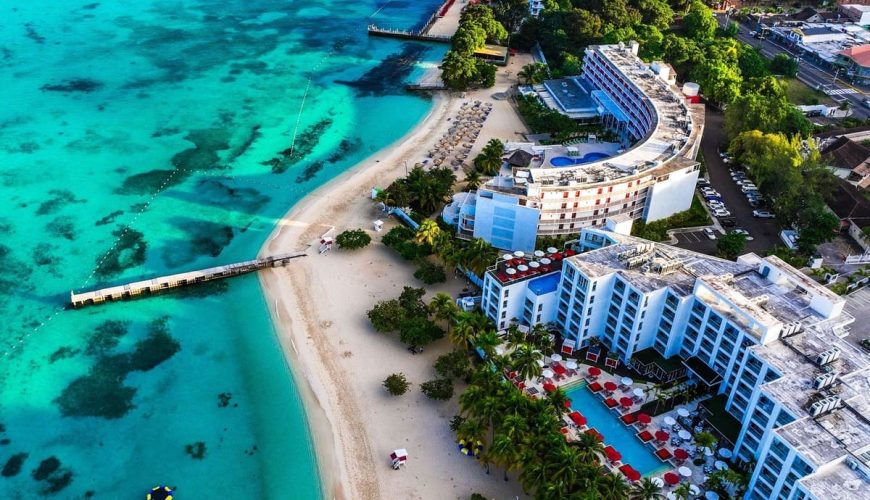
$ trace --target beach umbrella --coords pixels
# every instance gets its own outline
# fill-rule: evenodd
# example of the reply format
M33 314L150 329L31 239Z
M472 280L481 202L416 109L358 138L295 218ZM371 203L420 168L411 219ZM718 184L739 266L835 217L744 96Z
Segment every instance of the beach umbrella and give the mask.
M545 253L543 251L539 250L535 250L534 252L534 256L538 258L544 257Z
M570 370L576 370L578 366L576 361L572 360L570 360L566 362L566 367Z
M622 397L619 401L621 406L624 408L630 408L633 404L633 402L631 398L626 397Z
M640 480L641 476L640 472L636 470L629 465L626 465L624 469L621 467L620 469L629 481L633 481L632 482Z
M666 431L660 430L655 432L655 437L658 441L662 441L663 442L668 440L670 436Z
M569 418L578 426L582 427L582 426L586 425L587 421L586 417L576 411L574 411L569 414Z
M545 366L546 363L541 359L537 359L539 360L536 360L537 364L542 367Z
M669 485L675 485L679 483L680 479L678 475L673 473L674 472L667 472L663 477L664 481Z
M714 454L712 449L708 447L704 447L703 452L704 450L704 455L707 457L712 457L713 455Z
M551 259L545 257L540 259L541 264L546 265L550 264L552 262Z
M563 357L559 354L558 353L551 355L551 357L550 357L553 362L558 362L562 361Z
M545 369L542 373L542 376L546 378L552 378L554 374L554 372L553 371L549 369Z
M675 457L679 460L684 460L688 459L689 455L687 451L681 448L676 448L673 453Z
M651 480L652 483L659 487L665 486L664 485L664 481L659 477L653 477Z
M592 376L600 376L602 371L598 368L593 366L588 368L588 374Z
M723 458L727 458L725 459L731 458L733 455L733 451L727 448L720 448L718 451L718 455Z
M173 500L173 491L170 487L166 486L156 486L152 488L146 496L146 500Z
M607 458L612 462L620 461L622 457L620 453L615 449L611 446L604 447L604 452Z
M594 428L590 428L585 431L585 433L594 436L597 440L601 442L604 440L604 436L595 429Z
M611 381L608 381L604 383L604 388L609 391L615 391L617 388L617 384Z
M706 500L718 500L719 496L716 492L712 491L706 491L704 496Z
M678 500L676 495L673 491L669 491L665 496L666 500Z
M557 248L553 247L548 247L546 250L547 253L552 254L556 253L558 251Z
M644 390L641 388L636 388L633 390L633 394L635 397L642 398L645 396Z
M688 431L684 430L680 430L678 433L679 438L684 440L688 440L691 439L692 435Z
M550 383L545 383L543 386L544 390L547 392L553 392L556 390L556 386L554 384Z
M525 272L529 269L527 265L522 264L516 267L521 272Z
M637 415L637 421L643 424L647 424L651 423L651 418L648 414L644 413L640 413L638 414Z
M508 253L504 254L503 253L502 258L504 260L510 260L513 258L512 254L506 254Z
M700 488L695 484L690 484L690 493L694 496L696 496L700 494Z
M685 466L681 466L683 467L679 467L678 471L681 476L686 477L691 477L692 473L691 469Z
M678 416L683 417L687 417L691 414L690 413L687 409L683 408L678 408L677 411Z
M536 261L531 261L533 262L529 262L528 266L533 269L537 269L540 267L540 263ZM554 355L554 361L556 355Z
M676 422L676 421L673 417L669 416L665 416L663 421L665 425L670 426L674 425Z
M714 464L714 468L717 470L724 470L728 469L728 465L725 462L716 460Z
M629 386L633 384L633 380L631 378L627 377L623 377L620 381L622 385L627 386Z
M504 271L509 275L513 275L517 273L517 270L513 268L508 268Z

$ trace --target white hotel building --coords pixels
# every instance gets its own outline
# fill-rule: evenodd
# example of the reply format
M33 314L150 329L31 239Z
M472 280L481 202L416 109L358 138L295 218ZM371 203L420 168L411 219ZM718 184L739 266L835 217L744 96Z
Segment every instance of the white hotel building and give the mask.
M528 168L515 168L508 174L497 176L473 193L459 193L443 211L444 220L456 226L460 237L484 238L498 248L516 250L532 250L538 235L577 234L583 227L604 226L605 219L621 215L650 222L689 209L700 167L695 160L703 128L703 106L690 103L677 87L667 82L670 76L666 64L657 64L654 69L637 57L638 43L629 44L589 46L586 50L582 80L588 86L602 120L618 133L627 148L612 156L587 163L559 166L544 154Z
M503 259L489 270L484 279L482 309L502 329L514 319L524 324L553 322L566 338L584 347L594 336L629 365L637 352L652 348L662 357L680 361L690 377L728 400L725 409L739 424L740 430L734 446L735 460L755 463L746 499L870 499L870 356L843 339L853 318L843 311L845 300L777 258L745 254L734 262L599 229L584 229L574 245L578 255L548 255L547 265L525 263L524 272L509 270Z

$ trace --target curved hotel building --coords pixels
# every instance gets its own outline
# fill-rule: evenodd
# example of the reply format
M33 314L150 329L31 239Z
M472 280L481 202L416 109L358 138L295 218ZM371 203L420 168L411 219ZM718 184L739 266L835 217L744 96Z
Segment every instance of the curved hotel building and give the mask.
M596 342L647 379L706 387L709 404L701 402L717 418L708 421L721 433L735 459L752 470L746 500L870 499L870 355L844 339L854 318L844 311L846 300L774 256L743 255L734 262L599 229L584 229L569 250L541 257L500 259L485 275L481 308L500 330L513 322L529 325L550 323L562 333L562 348L579 349Z
M668 66L655 63L650 66L637 57L638 43L629 44L591 46L586 50L583 75L572 79L580 91L586 88L602 121L618 134L621 144L612 145L613 155L588 155L577 159L577 147L523 145L533 158L529 166L511 168L511 172L494 178L475 192L458 194L443 212L444 220L455 225L460 237L485 239L498 248L516 250L532 250L538 235L577 234L584 227L603 226L606 218L657 220L690 208L699 168L695 159L703 128L703 106L690 104L675 85L668 83ZM550 85L551 99L560 105L575 95L572 84Z

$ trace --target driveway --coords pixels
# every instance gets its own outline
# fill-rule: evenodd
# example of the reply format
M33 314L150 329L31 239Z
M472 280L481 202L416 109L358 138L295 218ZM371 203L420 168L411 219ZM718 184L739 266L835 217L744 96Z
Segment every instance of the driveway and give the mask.
M850 332L846 340L861 348L859 342L864 339L870 338L870 328L866 328L870 321L870 288L865 287L847 296L845 310L850 314L855 317L855 322L849 328Z
M752 216L753 207L749 204L737 184L732 181L727 165L722 160L719 155L720 148L726 148L727 140L724 130L724 118L722 114L713 110L708 107L706 111L705 126L701 145L707 169L707 176L713 188L721 194L728 209L731 213L736 222L736 226L747 230L754 239L746 243L746 250L762 254L773 246L783 244L778 236L779 230L774 219L760 219Z

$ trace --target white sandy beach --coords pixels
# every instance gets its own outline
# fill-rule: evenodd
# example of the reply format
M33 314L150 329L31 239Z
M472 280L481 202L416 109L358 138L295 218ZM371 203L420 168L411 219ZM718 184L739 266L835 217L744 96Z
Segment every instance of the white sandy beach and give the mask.
M414 130L392 145L306 197L284 216L261 251L261 255L307 249L309 255L285 267L262 271L259 276L280 340L303 397L317 455L326 498L368 499L391 498L435 499L466 498L474 491L498 499L524 497L515 478L506 483L497 469L488 476L474 459L459 455L447 422L457 411L456 398L446 403L428 401L420 392L419 384L435 377L432 365L437 356L451 349L446 339L428 347L423 355L411 355L396 338L374 332L364 314L378 301L396 297L404 285L423 286L412 277L413 267L380 243L380 234L373 232L372 220L384 217L369 198L372 186L386 187L392 180L405 174L404 161L412 165L420 160L450 126L463 101L479 99L495 105L472 151L472 158L489 138L519 139L524 127L507 101L494 101L490 96L507 88L516 73L526 61L522 58L499 72L497 87L460 96L436 95L431 112ZM337 232L360 227L372 233L373 243L363 250L352 252L336 250L320 256L317 251L320 236L333 226ZM380 382L393 372L403 372L414 385L405 396L389 397ZM407 448L410 458L406 469L393 471L387 457L394 448ZM444 285L428 288L427 298L441 290L455 295L464 285L464 281L451 278ZM384 233L397 223L386 218Z

